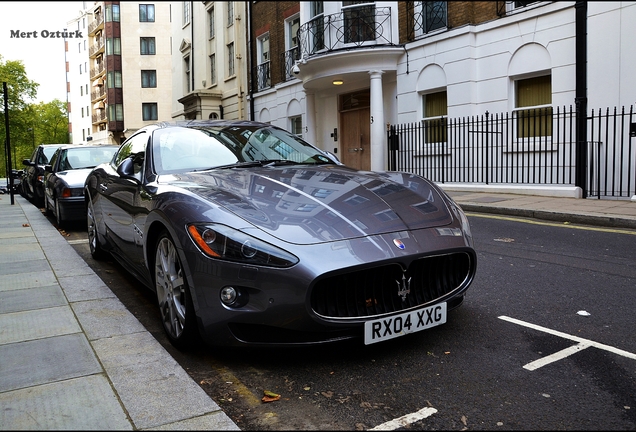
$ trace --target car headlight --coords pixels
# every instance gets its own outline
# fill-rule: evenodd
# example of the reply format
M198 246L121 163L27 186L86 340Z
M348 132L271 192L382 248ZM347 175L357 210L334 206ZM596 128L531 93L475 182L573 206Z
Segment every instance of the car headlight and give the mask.
M192 240L203 253L210 257L225 260L249 264L277 267L291 267L299 261L297 257L279 248L242 232L224 225L210 223L206 224L191 224L187 226L187 230Z

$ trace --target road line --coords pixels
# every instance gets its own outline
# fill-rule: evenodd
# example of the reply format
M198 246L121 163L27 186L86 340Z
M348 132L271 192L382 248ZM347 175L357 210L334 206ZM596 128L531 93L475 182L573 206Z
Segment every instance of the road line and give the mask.
M586 339L536 325L505 316L499 316L500 319L559 337L577 342L579 344L563 350L539 360L529 363L523 367L530 370L535 370L544 365L581 351L585 348L592 347L600 349L631 359L636 360L636 354L607 345L599 343Z
M368 430L393 430L397 429L401 427L405 427L420 420L424 419L437 412L435 408L426 407L416 412L408 414L401 417L382 424Z
M602 228L596 227L575 225L568 222L556 223L539 221L520 218L492 215L480 213L466 212L464 213L468 216L511 221L531 224L566 228L583 230L604 232L636 235L636 231L632 230Z
M523 366L524 369L531 370L535 370L541 367L567 357L580 351L586 348L590 347L590 345L582 344L577 344L545 357L527 364Z

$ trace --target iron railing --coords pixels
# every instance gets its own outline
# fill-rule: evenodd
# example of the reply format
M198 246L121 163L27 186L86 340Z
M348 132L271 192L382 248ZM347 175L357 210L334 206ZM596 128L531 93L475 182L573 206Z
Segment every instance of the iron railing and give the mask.
M630 197L636 194L636 147L633 143L636 133L634 109L600 113L587 117L588 133L586 167L576 167L576 112L571 107L546 107L493 115L487 112L480 116L452 119L446 117L434 118L411 124L391 125L388 131L389 169L410 172L424 176L437 183L527 184L536 185L575 185L577 169L587 170L586 196L605 197Z
M282 66L283 64L281 80L283 82L288 81L296 77L295 76L292 71L294 65L300 58L299 54L300 50L298 46L296 46L282 53Z
M356 7L348 8L338 13L329 15L321 15L300 26L298 33L298 37L301 57L309 57L318 53L324 53L344 49L348 49L362 46L367 47L392 45L391 7L377 7L371 3Z
M256 66L256 79L257 91L261 91L267 89L271 87L270 61L265 62L260 64Z
M406 2L407 18L407 38L411 41L416 39L438 29L443 29L447 27L447 1L424 1L422 2Z

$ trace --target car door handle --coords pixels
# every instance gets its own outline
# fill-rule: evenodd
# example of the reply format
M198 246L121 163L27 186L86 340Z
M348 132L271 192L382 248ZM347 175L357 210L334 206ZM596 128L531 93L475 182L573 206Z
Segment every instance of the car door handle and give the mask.
M106 191L109 188L106 185L106 184L101 183L100 185L99 183L99 187L102 192Z

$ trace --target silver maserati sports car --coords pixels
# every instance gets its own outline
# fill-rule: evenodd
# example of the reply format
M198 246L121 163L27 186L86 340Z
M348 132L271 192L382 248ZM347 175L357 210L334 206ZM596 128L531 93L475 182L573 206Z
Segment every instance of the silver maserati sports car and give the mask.
M478 268L470 228L465 214L441 188L424 178L410 173L357 171L341 164L335 156L274 125L247 121L194 121L156 124L142 128L124 142L111 161L95 167L86 179L85 192L89 243L94 259L108 253L156 294L161 318L170 341L179 349L202 340L210 345L275 346L317 344L352 339L351 343L373 344L446 323L449 310L460 306Z

